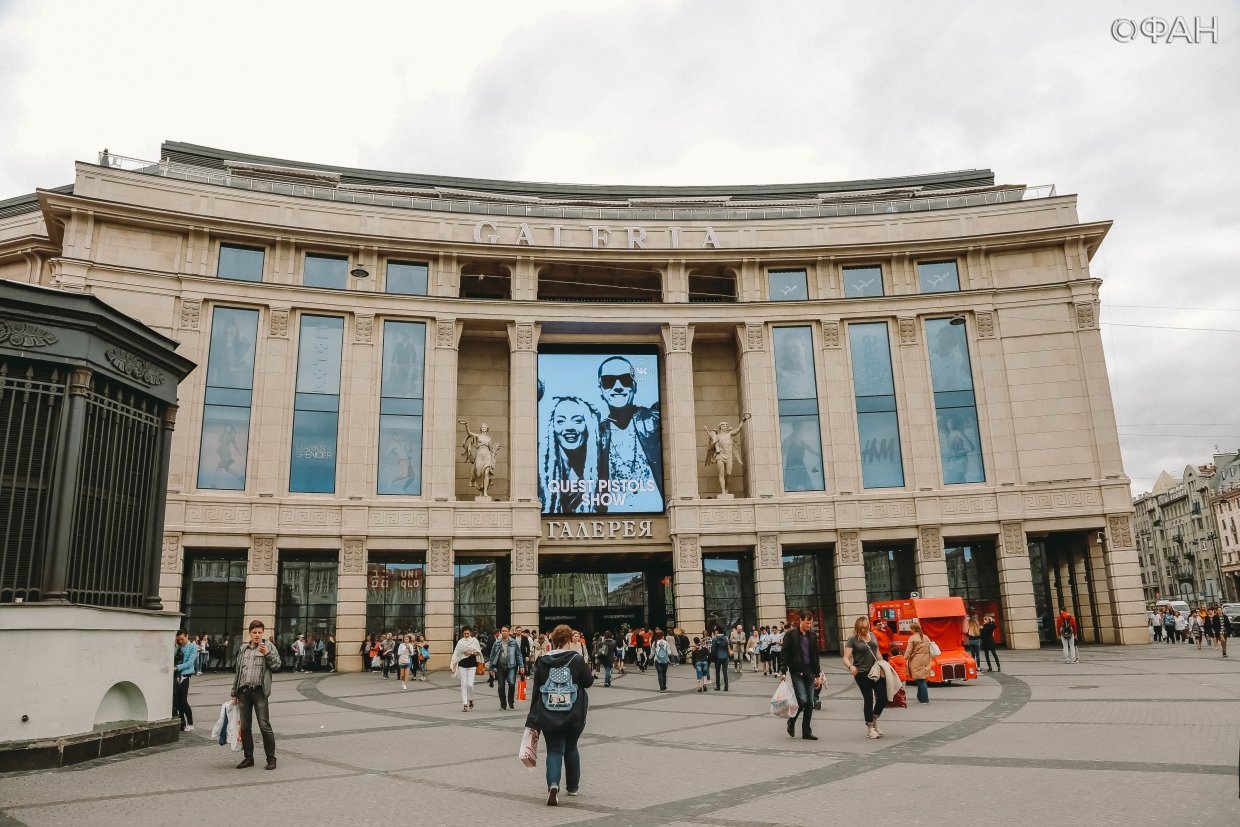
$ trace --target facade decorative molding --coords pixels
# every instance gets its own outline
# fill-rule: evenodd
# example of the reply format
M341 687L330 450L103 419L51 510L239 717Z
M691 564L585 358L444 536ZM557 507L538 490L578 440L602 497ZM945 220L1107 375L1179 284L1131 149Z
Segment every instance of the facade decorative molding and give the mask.
M695 535L681 535L676 537L676 553L677 569L683 571L700 570L702 565L699 544L699 538Z
M537 325L533 323L512 323L508 328L510 352L532 352L536 351L539 330Z
M180 328L184 330L198 330L200 326L200 320L201 300L195 299L183 299L181 304L180 317Z
M994 497L989 495L945 498L940 501L940 508L944 516L966 516L994 514L997 510Z
M90 369L81 367L75 367L70 370L69 381L69 395L84 395L90 391L91 381L93 374Z
M700 517L701 525L706 526L741 526L753 523L753 510L744 506L717 506L711 509L702 511Z
M1108 531L1112 547L1118 549L1128 549L1134 546L1133 538L1132 517L1128 514L1107 516Z
M1097 508L1101 506L1101 499L1098 490L1083 489L1076 490L1029 493L1024 494L1024 506L1027 511L1043 511L1047 510L1060 511L1070 509L1086 509Z
M919 558L923 561L944 559L944 546L940 526L924 526L919 529Z
M916 324L916 319L912 317L898 317L898 324L899 336L901 345L917 345Z
M1076 322L1077 328L1082 330L1087 329L1093 329L1097 327L1095 313L1094 302L1075 302Z
M760 568L773 569L781 567L781 561L779 551L779 536L775 534L760 534L758 538L758 563Z
M165 405L161 413L161 425L163 429L170 431L175 429L177 414L179 410L179 406L175 405Z
M895 520L906 521L915 517L916 509L913 500L891 500L887 501L862 502L859 509L862 520L869 522L877 522Z
M161 559L161 572L168 573L180 573L182 569L182 559L181 536L177 534L167 534L163 536Z
M44 347L57 342L58 338L55 334L44 328L29 323L10 321L0 321L0 343L6 343L11 346L23 348Z
M861 549L860 532L855 530L845 530L839 532L838 547L838 556L841 564L852 565L861 565Z
M1002 547L1002 556L1028 556L1028 546L1022 524L1018 522L1003 522L1001 526L1000 540Z
M454 526L458 529L510 529L512 525L512 511L487 510L485 511L456 511L454 515Z
M249 523L251 518L251 511L249 505L212 505L190 504L186 506L185 519L186 524L201 524L220 523L236 525L244 525Z
M536 540L529 538L519 538L514 540L513 561L513 574L537 574L537 563Z
M781 525L792 524L808 524L818 527L823 527L833 525L835 520L834 507L828 504L799 504L797 505L780 505L779 510L779 521Z
M372 344L374 314L356 314L354 317L354 336L353 340L355 344Z
M269 336L279 338L288 338L289 332L289 324L290 308L272 308L270 312L269 323Z
M761 324L755 324L747 323L743 325L744 333L743 348L747 351L762 351L766 349L765 344L765 326Z
M342 554L341 573L346 574L364 574L366 570L366 550L364 537L345 537L342 544Z
M977 329L979 338L986 339L995 339L994 313L990 311L975 311L975 316L977 324Z
M130 352L120 348L112 348L106 351L105 355L109 362L120 372L151 386L162 385L165 380L164 373L148 361Z
M275 536L255 536L252 541L249 563L249 573L254 574L275 574Z
M436 347L440 349L457 349L459 342L459 336L460 326L455 319L442 319L436 321Z
M369 526L376 528L393 527L391 528L426 528L429 524L429 513L423 509L370 509L369 514Z
M688 325L671 324L665 328L665 341L668 353L686 353L691 352L691 331Z
M341 524L341 514L339 510L310 506L285 506L280 509L279 522L281 526L337 526Z
M840 321L835 319L826 319L821 322L823 338L823 345L824 349L837 349L841 347L840 326Z
M450 538L432 538L429 543L428 564L428 574L435 574L442 575L451 574L452 562L452 547Z

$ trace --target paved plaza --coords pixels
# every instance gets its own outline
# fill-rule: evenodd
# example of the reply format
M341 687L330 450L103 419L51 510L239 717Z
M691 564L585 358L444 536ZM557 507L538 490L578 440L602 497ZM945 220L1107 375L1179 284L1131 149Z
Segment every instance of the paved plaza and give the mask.
M965 685L931 688L931 704L886 711L883 740L866 740L859 693L836 658L825 661L830 680L828 695L813 722L819 742L788 738L783 725L766 711L775 680L748 671L732 680L730 692L695 693L690 666L672 667L668 693L658 693L653 668L589 690L591 709L582 745L582 794L547 808L542 765L528 770L515 758L527 704L501 713L495 693L479 682L475 712L462 713L458 690L446 672L402 691L400 683L370 674L278 675L271 699L280 766L272 773L257 767L234 770L240 756L210 742L210 728L232 683L229 675L194 678L192 696L198 728L176 744L58 770L0 776L0 825L187 825L428 823L438 825L664 825L722 827L842 823L1103 825L1238 824L1237 763L1240 746L1240 645L1231 657L1162 644L1143 647L1086 647L1078 665L1065 665L1057 650L1002 652L1004 671Z

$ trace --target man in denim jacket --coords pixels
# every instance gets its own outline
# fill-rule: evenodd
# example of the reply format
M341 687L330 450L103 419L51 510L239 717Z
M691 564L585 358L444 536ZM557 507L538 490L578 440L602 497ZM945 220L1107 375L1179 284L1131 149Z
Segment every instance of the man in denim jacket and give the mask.
M503 626L498 637L493 643L488 660L488 668L496 678L501 709L515 708L515 686L518 672L524 673L524 659L519 641L511 636L509 626Z

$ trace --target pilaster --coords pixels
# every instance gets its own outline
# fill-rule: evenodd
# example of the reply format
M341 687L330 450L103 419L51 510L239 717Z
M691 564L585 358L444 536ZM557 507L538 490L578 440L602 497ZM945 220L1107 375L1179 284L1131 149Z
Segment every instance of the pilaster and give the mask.
M1107 515L1106 544L1102 558L1103 565L1095 568L1094 572L1103 572L1105 581L1094 584L1096 591L1106 591L1112 612L1113 643L1125 644L1149 643L1150 637L1144 621L1144 600L1141 585L1138 553L1135 547L1131 513Z
M704 588L704 575L698 535L679 535L672 538L675 546L674 561L674 574L675 624L683 629L690 630L700 630L705 628Z
M513 502L533 502L538 495L537 369L537 348L541 325L534 323L510 323L507 329L510 351L510 370L509 443L508 449L510 479L509 484L510 496Z
M514 540L510 570L510 622L516 626L537 629L539 624L539 611L538 538L518 538Z
M430 456L425 466L428 472L425 489L431 500L445 502L455 499L456 479L455 454L458 446L457 395L459 352L459 342L463 324L455 319L437 319L433 331L433 347L429 352L433 354L427 385L427 397L429 403L426 444L430 450L423 452Z
M243 628L255 619L261 620L269 632L275 631L275 617L278 582L278 552L275 535L253 535L251 541L248 562L245 595L245 614L243 620Z
M742 442L745 455L744 460L748 481L745 490L758 497L772 497L782 489L782 466L780 446L778 438L778 414L776 405L774 368L768 344L768 331L764 325L746 323L737 327L740 368L741 409L752 414L751 427L747 428L746 437ZM772 423L764 428L753 423Z
M836 581L837 606L841 644L852 634L853 624L858 616L868 616L869 605L859 530L840 530L834 570Z
M374 344L374 314L354 314L352 321L353 333L344 358L340 423L343 466L338 472L343 480L343 492L350 497L366 497L376 490L377 465L374 447L378 441L377 425L380 384L380 355Z
M787 611L781 551L778 534L758 534L757 554L755 556L755 593L759 625L776 625L787 620Z
M433 537L429 539L425 583L425 634L431 650L430 668L446 668L449 664L451 653L455 644L455 614L453 563L454 558L451 537Z
M1039 649L1040 642L1027 541L1021 522L1003 522L1001 528L996 558L1001 594L1003 639L1009 649Z
M947 568L941 529L939 526L923 526L919 528L916 568L918 592L923 597L950 597L948 582Z
M365 633L367 590L367 552L365 536L344 536L342 541L337 592L336 667L339 672L352 672L361 671L363 664L359 652Z
M664 325L662 331L665 355L667 396L664 401L664 439L668 441L670 461L669 500L693 499L699 497L697 473L697 433L695 419L692 346L694 330L693 325Z
M835 318L821 319L823 372L825 383L819 394L821 400L825 395L826 417L826 453L829 460L825 465L831 469L832 475L826 482L827 492L854 494L861 490L861 476L859 447L857 443L856 416L853 410L853 394L851 386L851 373L846 351L842 344L844 333L840 320Z

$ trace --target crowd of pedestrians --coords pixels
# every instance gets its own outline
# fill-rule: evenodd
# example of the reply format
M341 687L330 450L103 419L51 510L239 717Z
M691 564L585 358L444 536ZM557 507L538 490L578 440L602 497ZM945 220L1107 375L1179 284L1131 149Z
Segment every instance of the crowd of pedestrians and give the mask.
M1195 644L1197 649L1217 649L1223 657L1227 657L1227 640L1233 633L1233 621L1220 609L1212 608L1195 610L1186 613L1167 607L1159 607L1150 617L1149 621L1155 642Z

